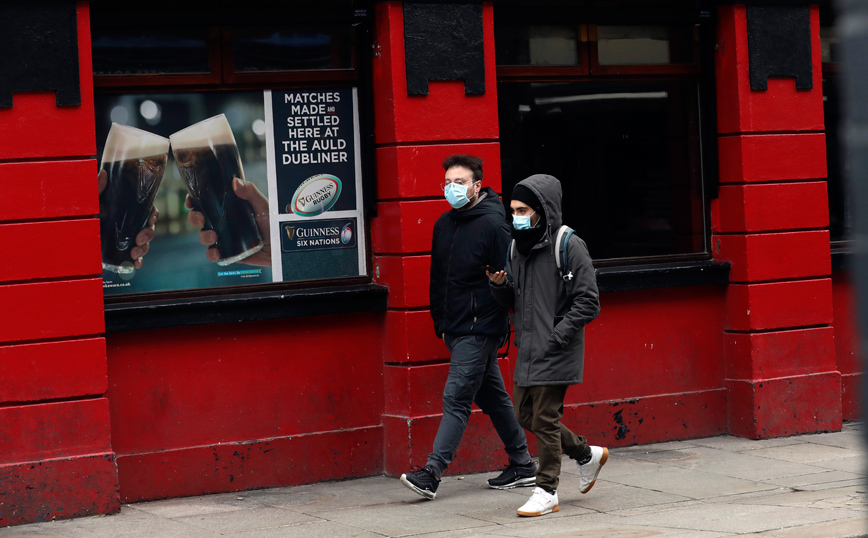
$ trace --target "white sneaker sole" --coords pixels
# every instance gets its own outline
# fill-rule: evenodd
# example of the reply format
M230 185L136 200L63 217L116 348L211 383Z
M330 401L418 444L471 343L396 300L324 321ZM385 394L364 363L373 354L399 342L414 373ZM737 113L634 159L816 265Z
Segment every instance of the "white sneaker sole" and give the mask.
M585 489L580 490L580 493L585 494L589 492L592 489L601 470L607 461L609 454L608 448L603 446L603 453L600 460L599 467L598 467L593 480Z
M550 513L559 511L559 505L555 505L553 508L547 511L537 512L525 512L520 510L520 509L516 511L519 516L530 517L535 517L545 515Z
M436 492L433 492L419 488L410 482L406 477L406 473L401 475L400 480L402 484L416 493L423 497L427 499L432 500L436 497Z

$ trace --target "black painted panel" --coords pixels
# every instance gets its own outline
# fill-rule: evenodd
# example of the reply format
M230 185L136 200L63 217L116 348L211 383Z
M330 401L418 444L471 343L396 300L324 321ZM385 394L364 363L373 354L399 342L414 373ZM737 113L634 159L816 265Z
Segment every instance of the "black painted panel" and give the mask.
M436 4L408 2L403 3L406 72L408 95L428 95L428 81L465 80L465 95L480 95L485 93L484 39L483 35L482 2Z
M107 333L178 326L255 321L324 315L386 311L388 290L385 286L375 284L258 292L244 294L105 304L105 324Z
M748 35L750 83L752 90L768 90L767 77L796 77L796 89L807 90L813 88L811 55L810 10L809 6L747 6L747 31Z
M693 262L677 262L647 265L603 267L596 270L598 288L601 293L646 289L693 286L720 285L728 285L731 263L709 260Z
M76 2L72 0L57 1L29 0L0 2L0 33L3 37L0 43L0 107L12 107L14 91L55 91L57 106L76 106L81 104L77 35Z

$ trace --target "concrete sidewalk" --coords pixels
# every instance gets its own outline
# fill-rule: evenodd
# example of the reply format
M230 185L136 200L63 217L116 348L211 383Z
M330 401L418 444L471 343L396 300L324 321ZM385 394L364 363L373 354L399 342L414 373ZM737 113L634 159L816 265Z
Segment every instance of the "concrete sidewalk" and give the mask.
M119 514L29 525L0 529L1 537L209 538L223 536L238 538L423 536L427 538L468 537L595 537L634 538L649 537L710 538L748 535L783 538L834 538L868 536L868 511L865 492L866 456L861 423L850 423L840 432L755 441L727 436L614 449L593 490L586 495L579 494L577 468L565 458L559 491L560 512L536 518L519 518L514 511L531 495L532 487L500 492L486 488L486 480L496 473L444 477L434 501L426 501L401 485L396 478L379 477L124 505Z

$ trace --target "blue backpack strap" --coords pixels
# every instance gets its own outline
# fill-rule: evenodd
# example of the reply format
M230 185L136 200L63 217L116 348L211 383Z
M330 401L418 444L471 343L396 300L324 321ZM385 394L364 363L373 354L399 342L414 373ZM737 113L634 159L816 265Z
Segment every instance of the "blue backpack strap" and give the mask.
M574 234L574 230L563 224L558 230L555 241L556 249L556 264L563 280L567 282L574 277L569 269L567 251L567 247L570 237Z
M563 224L558 230L556 237L556 264L568 294L569 292L569 283L574 276L569 268L568 253L567 249L570 237L575 233L573 229Z

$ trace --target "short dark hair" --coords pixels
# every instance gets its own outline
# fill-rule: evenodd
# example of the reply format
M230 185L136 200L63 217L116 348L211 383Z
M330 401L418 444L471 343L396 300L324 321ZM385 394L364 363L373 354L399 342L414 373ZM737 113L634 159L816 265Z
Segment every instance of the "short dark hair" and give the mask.
M445 171L453 167L460 166L472 170L474 183L483 180L483 170L482 172L483 160L480 158L475 156L464 154L454 154L449 156L444 160L442 165Z

